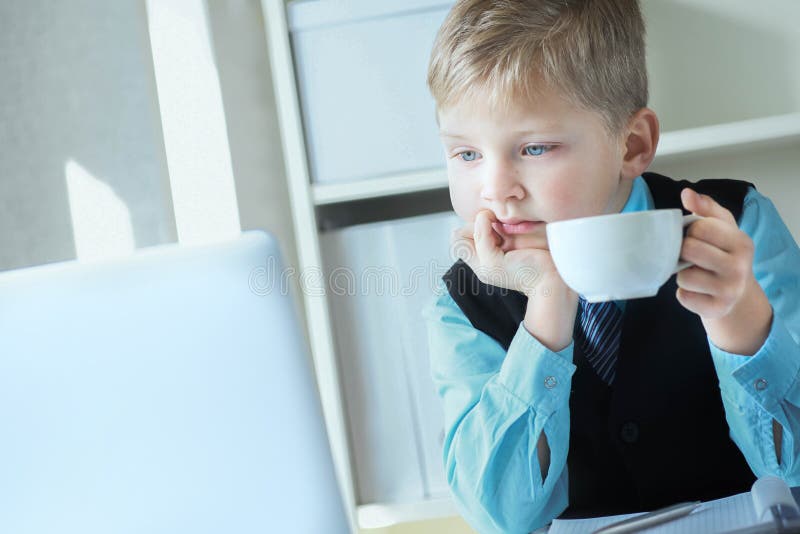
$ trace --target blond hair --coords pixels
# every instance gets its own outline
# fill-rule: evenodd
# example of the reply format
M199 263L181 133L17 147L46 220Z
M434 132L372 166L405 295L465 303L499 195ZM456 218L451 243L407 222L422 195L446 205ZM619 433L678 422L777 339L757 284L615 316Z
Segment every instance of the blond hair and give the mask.
M535 98L537 92L547 88L555 89L574 105L600 113L610 134L619 133L633 113L647 105L648 93L644 40L645 28L638 0L458 0L449 12L436 37L429 64L428 86L440 110L465 98L480 96L492 106L501 106L516 98Z

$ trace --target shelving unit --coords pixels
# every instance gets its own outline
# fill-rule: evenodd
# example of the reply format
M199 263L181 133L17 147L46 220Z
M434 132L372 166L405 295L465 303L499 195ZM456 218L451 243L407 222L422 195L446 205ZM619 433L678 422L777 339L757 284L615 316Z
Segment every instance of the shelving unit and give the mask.
M380 177L367 180L337 184L320 184L312 185L313 199L315 205L323 205L358 200L391 196L447 187L447 179L446 170L442 168L428 171Z
M790 142L800 139L800 112L669 132L665 132L661 137L656 157L657 162L702 152L710 154L726 149L742 146L780 142ZM447 187L447 178L445 169L436 169L428 171L380 177L347 183L311 185L313 201L316 206L349 201L383 197Z
M710 155L729 148L745 146L752 148L765 143L792 142L800 139L800 112L746 120L664 133L661 138L656 156L656 161L663 161L676 157L690 155L702 152Z
M292 215L298 247L299 266L302 271L321 268L322 261L302 124L300 106L294 83L295 77L284 0L262 0L262 7L265 17L268 50L271 64L280 125L285 165L289 189ZM348 513L352 531L357 531L356 502L343 404L341 400L339 375L337 367L328 304L325 296L311 291L304 291L304 305L316 378L333 458L343 500Z
M318 208L353 202L392 198L399 195L443 189L448 186L444 167L412 172L387 175L351 182L316 184L312 182L303 124L284 0L262 0L267 28L267 37L277 104L301 272L323 272L325 264L320 245L322 233L319 229ZM336 351L336 343L329 298L323 292L305 291L303 296L314 364L330 441L341 489L354 529L385 526L390 524L456 515L455 507L449 498L431 498L407 502L359 503L354 471L353 446L349 437L347 415ZM786 113L706 125L662 133L655 162L665 162L698 155L716 156L736 147L750 149L769 144L797 143L800 139L800 110L788 109Z

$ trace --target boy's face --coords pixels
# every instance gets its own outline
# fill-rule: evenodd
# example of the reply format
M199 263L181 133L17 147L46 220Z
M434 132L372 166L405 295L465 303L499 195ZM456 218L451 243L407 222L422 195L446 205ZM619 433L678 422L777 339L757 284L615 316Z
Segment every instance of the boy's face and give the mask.
M619 176L626 147L622 135L616 140L610 139L599 114L578 108L550 91L531 101L515 102L502 111L492 111L478 99L473 99L439 110L440 132L446 154L451 201L456 212L465 221L472 222L479 211L489 209L499 221L492 226L503 238L503 250L529 247L546 248L545 223L572 218L619 212L627 200L632 181Z

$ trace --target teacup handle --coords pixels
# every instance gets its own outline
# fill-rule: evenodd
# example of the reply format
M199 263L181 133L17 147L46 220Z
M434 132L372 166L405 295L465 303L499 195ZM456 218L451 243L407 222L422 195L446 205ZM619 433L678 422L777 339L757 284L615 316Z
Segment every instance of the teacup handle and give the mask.
M691 224L699 220L704 218L694 214L684 215L682 221L682 227L685 229ZM674 274L684 269L695 264L687 261L679 261L676 268L673 272Z

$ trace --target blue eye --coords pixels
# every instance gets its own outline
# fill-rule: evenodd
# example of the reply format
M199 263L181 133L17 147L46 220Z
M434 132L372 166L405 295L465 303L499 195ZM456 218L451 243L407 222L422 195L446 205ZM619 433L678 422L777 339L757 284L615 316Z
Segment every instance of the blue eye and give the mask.
M539 156L543 154L548 151L549 151L550 147L546 145L529 145L524 148L525 155L532 156Z
M475 151L469 150L462 152L458 155L463 161L470 162L476 160L479 154Z

